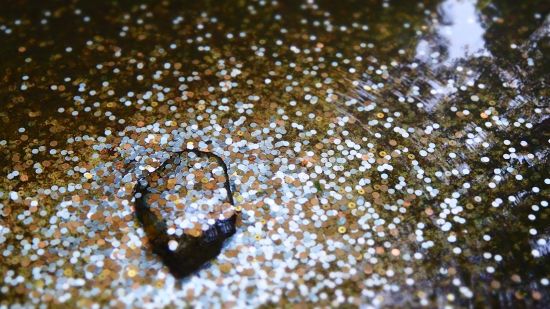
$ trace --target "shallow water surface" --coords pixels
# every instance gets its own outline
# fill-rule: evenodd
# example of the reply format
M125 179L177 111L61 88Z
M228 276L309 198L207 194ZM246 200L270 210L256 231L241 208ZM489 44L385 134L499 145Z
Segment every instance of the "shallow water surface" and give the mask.
M156 2L104 1L37 2L20 0L4 4L0 10L0 118L4 129L0 133L0 296L0 306L87 307L258 307L262 306L441 307L543 307L550 302L549 103L550 6L544 1L449 0L435 1L163 1Z

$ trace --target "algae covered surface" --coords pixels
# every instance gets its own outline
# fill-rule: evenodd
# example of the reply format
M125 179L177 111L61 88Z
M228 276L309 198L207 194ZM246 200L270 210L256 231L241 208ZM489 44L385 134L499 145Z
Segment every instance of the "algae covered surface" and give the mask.
M550 5L545 1L501 1L477 0L408 1L22 1L5 1L0 8L0 116L0 307L9 307L337 307L545 307L550 301L550 109L548 80L550 71ZM179 277L171 263L184 265L204 253L208 258ZM213 239L217 246L213 257L204 245ZM141 200L149 212L143 217L136 202Z

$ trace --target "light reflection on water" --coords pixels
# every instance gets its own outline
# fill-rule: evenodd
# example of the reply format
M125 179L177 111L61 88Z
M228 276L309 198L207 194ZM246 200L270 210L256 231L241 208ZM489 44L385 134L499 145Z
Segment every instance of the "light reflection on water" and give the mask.
M434 58L438 58L439 52L437 48L439 44L444 48L445 56L442 62L448 65L452 64L456 60L465 58L471 56L482 56L489 57L490 53L486 48L484 39L485 29L482 23L481 16L476 7L477 0L446 0L438 5L437 11L440 17L434 26L435 30L434 38L431 41L429 38L421 39L418 44L416 50L416 54L417 58L427 60Z

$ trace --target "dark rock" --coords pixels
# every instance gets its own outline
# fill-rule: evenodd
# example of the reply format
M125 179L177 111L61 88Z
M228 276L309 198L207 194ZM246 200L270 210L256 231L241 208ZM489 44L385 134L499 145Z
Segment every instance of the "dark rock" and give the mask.
M148 238L153 252L160 257L163 262L174 276L178 278L182 278L190 275L197 271L220 253L225 240L233 235L236 230L235 224L237 217L236 213L229 218L224 220L216 220L215 224L205 231L199 237L195 237L185 234L179 237L168 235L165 221L154 213L150 208L146 201L149 185L145 179L141 179L136 185L134 192L135 202L135 213L138 220L143 227ZM178 156L185 152L192 152L199 156L212 157L222 166L225 174L225 187L228 193L228 200L231 205L234 205L226 164L220 157L212 153L192 149L174 153ZM170 250L168 244L171 239L178 241L178 248L174 251ZM158 168L162 171L166 163Z

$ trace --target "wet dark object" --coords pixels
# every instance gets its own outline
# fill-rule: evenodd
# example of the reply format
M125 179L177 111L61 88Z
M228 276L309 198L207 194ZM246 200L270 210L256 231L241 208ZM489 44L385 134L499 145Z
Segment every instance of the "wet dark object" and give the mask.
M161 258L163 262L174 276L178 278L182 278L190 275L197 271L220 253L225 240L233 235L236 231L235 224L237 214L233 214L230 218L223 220L216 220L215 224L213 225L199 237L195 237L185 234L177 238L168 235L165 221L152 212L146 201L149 185L145 179L140 179L138 182L134 191L135 201L135 210L136 216L143 227L152 247L153 252ZM232 205L234 205L227 167L224 161L218 156L212 153L193 149L187 149L174 153L174 156L179 156L184 153L195 153L197 156L214 158L223 169L225 174L225 188L228 193L228 202ZM169 249L168 242L172 239L178 240L178 248L174 252ZM159 169L161 173L171 159L167 159Z

